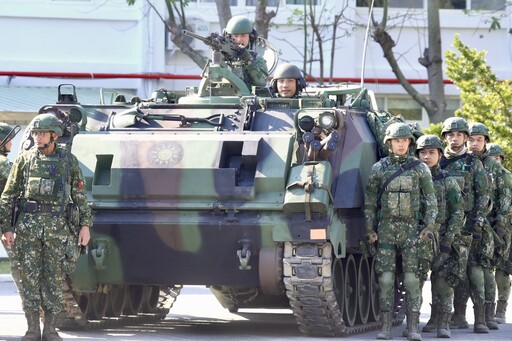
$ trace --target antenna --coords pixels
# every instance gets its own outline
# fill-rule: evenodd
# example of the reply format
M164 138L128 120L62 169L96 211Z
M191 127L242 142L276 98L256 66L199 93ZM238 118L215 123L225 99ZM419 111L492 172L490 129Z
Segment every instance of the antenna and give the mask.
M373 11L374 4L374 0L372 0L369 12L366 31L364 44L362 61L361 72L361 87L363 87L364 83L365 62L369 33L371 18Z

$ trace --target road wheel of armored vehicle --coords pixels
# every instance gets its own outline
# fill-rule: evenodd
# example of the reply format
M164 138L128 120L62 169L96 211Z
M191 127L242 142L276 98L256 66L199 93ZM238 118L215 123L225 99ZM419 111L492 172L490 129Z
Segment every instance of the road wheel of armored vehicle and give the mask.
M144 289L143 285L128 285L128 295L123 311L123 315L136 315L140 312L142 304Z
M151 285L144 285L142 302L140 312L145 313L154 313L158 311L158 306L160 294L160 287Z
M354 326L356 320L357 312L358 301L357 284L357 274L356 263L353 255L349 254L345 260L344 265L345 272L344 277L345 281L344 288L344 296L345 307L343 317L346 325L350 327Z
M380 306L378 288L378 280L377 275L375 271L375 265L376 261L375 257L371 259L371 265L370 270L371 274L370 278L370 286L371 306L369 319L371 322L380 321Z
M126 300L128 295L127 286L121 285L113 285L107 294L108 300L107 309L105 315L109 317L119 317L123 312Z
M87 295L87 303L86 305L85 314L88 319L97 320L102 319L105 315L107 307L107 295L102 293L97 292L95 293L91 293Z
M356 256L358 273L357 276L358 310L357 320L359 324L363 324L367 323L369 317L371 300L371 277L369 264L367 258L360 255Z

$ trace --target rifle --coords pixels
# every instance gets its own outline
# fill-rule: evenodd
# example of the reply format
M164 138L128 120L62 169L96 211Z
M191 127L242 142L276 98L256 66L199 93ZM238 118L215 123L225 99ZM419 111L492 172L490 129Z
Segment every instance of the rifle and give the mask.
M223 36L217 33L212 33L208 36L204 37L193 32L186 30L182 30L183 34L202 41L206 45L210 46L213 51L217 51L222 53L226 61L232 61L236 59L238 54L240 47L233 39Z

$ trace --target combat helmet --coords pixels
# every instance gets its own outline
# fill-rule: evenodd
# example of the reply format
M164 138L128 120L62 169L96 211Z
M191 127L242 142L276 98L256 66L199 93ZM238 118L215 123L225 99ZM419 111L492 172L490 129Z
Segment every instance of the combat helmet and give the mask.
M424 149L432 149L437 148L442 154L444 150L442 142L440 138L438 136L434 135L427 134L419 137L416 142L416 150L418 151Z
M486 142L490 142L490 138L489 134L488 129L485 125L479 122L476 122L472 124L469 129L469 135L471 136L478 135L482 135L486 138Z
M469 136L469 128L467 123L466 120L460 117L450 117L443 122L443 127L441 133L443 137L446 133L453 132L461 132L465 133Z
M51 131L55 133L59 136L63 136L63 130L62 125L57 117L52 114L47 113L36 116L32 121L31 124L31 131Z
M385 132L384 143L386 144L388 140L392 139L401 138L410 138L413 143L415 139L410 126L408 124L400 122L396 122L391 124L387 127L387 128Z
M13 128L8 125L8 124L1 122L0 123L0 140L2 140L2 141L10 134L13 129Z
M304 78L300 70L296 65L289 63L285 63L278 66L275 71L273 78L271 82L271 87L277 94L277 80L282 79L297 79L296 95L299 93L307 86Z
M257 32L254 28L252 21L245 16L239 15L240 16L235 16L230 19L227 24L225 29L223 31L223 36L229 36L233 34L249 34L250 38L250 43L253 44L257 38Z
M504 152L500 145L496 143L489 143L487 146L488 151L490 156L500 156L502 160L505 160L505 157Z

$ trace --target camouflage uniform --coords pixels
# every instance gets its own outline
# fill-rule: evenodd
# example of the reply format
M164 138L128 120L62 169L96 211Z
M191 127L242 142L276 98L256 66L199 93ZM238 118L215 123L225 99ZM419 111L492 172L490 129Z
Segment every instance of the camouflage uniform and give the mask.
M61 311L62 305L61 301L63 265L67 257L78 257L78 247L74 229L85 225L89 227L92 223L92 214L88 206L84 179L77 160L65 147L56 145L52 154L42 154L35 145L30 150L21 152L14 164L1 199L0 215L3 233L14 230L9 224L12 208L17 200L21 212L16 223L17 236L15 246L19 256L22 282L21 294L23 307L30 331L35 319L39 319L39 308L42 307L45 313L45 331L49 320L54 325L49 328L54 331L55 316ZM75 227L71 227L68 222L68 209L71 202L79 207L79 224ZM39 329L38 322L36 328L36 334ZM36 123L33 132L38 127Z
M8 159L7 155L8 153L4 146L0 150L0 194L4 190L10 171L12 167L12 162ZM10 262L11 274L18 290L20 290L20 279L19 260L16 253L15 254L15 249L11 247L4 246ZM11 127L4 123L0 123L0 138L4 144L4 140L12 129ZM11 139L15 136L9 137Z
M510 250L511 246L511 218L509 213L509 217L503 220L504 225L498 224L495 230L504 226L504 235L501 239L501 244L495 246L494 261L496 268L495 277L498 293L498 297L495 320L498 324L505 323L505 314L511 286L510 275L512 272L512 262ZM496 186L501 194L501 198L495 199L500 201L500 207L508 204L510 209L512 198L512 173L503 167L503 171L496 177ZM502 161L505 157L503 151L499 145L494 143L489 143L487 146L489 156L498 156ZM494 222L495 220L492 216L495 209L494 205L491 214L490 220Z
M460 231L464 223L464 203L461 191L455 179L449 176L447 171L440 169L439 164L430 169L432 176L437 199L438 214L435 222L440 229L435 231L436 248L440 252L434 256L431 279L432 283L432 311L431 318L423 329L424 332L430 332L437 331L439 337L451 337L449 322L453 306L454 288L466 270L468 249L469 245L462 245ZM421 149L437 149L442 155L443 149L441 140L435 135L422 135L417 142L417 155ZM459 258L463 258L462 263Z
M266 86L269 75L267 64L264 58L252 50L248 50L248 48L252 48L256 40L257 34L256 30L253 27L253 23L247 18L243 16L234 16L228 22L224 31L224 35L229 36L239 34L250 34L250 46L246 46L238 51L238 56L236 60L230 63L231 68L233 73L243 80L250 90L253 86L262 87Z
M420 276L420 256L418 250L424 242L420 238L419 226L422 218L426 227L422 233L433 233L437 210L437 204L431 174L427 166L414 157L407 154L402 156L392 154L374 164L369 175L369 181L366 192L364 209L367 235L368 240L376 240L376 232L379 240L376 253L376 266L375 270L379 277L380 308L383 318L383 328L377 337L385 339L390 338L391 316L391 311L393 304L393 289L395 280L396 260L398 255L402 255L402 266L407 299L407 319L409 334L409 339L418 340L422 339L417 330L417 322L421 305ZM388 139L407 137L414 141L412 133L408 125L401 123L394 123L389 126L386 133L385 144ZM400 174L387 184L379 200L378 194L388 178L399 169L415 161L419 163ZM420 212L423 207L425 212Z
M446 149L441 161L441 168L446 169L457 181L464 194L466 222L462 230L463 234L473 234L474 242L469 251L466 279L461 281L455 289L454 306L454 313L452 317L452 328L469 328L465 318L466 305L470 295L474 304L475 322L475 332L488 332L484 319L484 305L485 299L483 266L488 264L488 260L481 256L486 247L486 240L481 242L482 235L487 233L489 229L485 223L488 212L489 194L488 177L480 160L463 149L461 153L453 153ZM453 117L446 120L443 124L443 137L446 133L454 131L462 132L469 135L469 128L464 119L457 117Z

